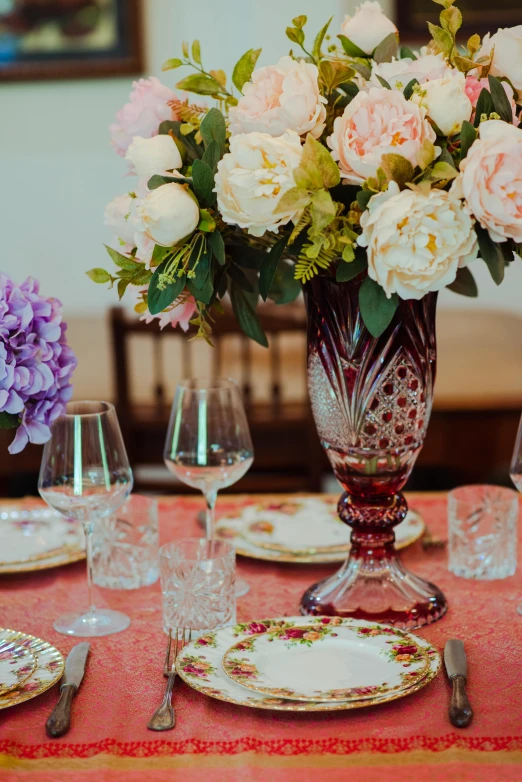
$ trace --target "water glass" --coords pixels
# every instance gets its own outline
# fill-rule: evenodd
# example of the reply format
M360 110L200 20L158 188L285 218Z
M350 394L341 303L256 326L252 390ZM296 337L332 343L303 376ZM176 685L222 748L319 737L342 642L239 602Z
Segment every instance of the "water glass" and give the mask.
M196 632L204 632L236 623L235 564L235 550L229 543L222 541L210 541L203 539L182 539L160 547L160 567L163 602L163 623L165 632L179 628L189 628Z
M100 520L95 526L93 532L93 581L97 586L113 589L137 589L155 583L159 577L159 537L158 504L155 499L135 494L130 496L120 510L108 517Z
M495 486L478 485L461 487L449 493L448 502L449 536L449 570L458 576L469 579L490 580L504 579L515 574L517 561L517 540L518 496L512 489Z

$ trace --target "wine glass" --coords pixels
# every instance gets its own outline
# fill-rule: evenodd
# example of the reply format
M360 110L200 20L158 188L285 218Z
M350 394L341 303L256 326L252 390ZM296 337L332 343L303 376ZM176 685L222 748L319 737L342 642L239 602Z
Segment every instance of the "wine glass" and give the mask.
M92 530L98 520L113 513L125 502L132 488L133 479L114 406L105 402L83 401L68 403L65 414L53 422L51 438L44 447L38 485L40 495L53 508L66 517L83 523L86 541L87 571L89 607L86 613L69 613L57 619L54 624L55 630L66 635L85 637L104 636L122 631L130 625L130 619L125 614L112 610L95 608L92 596Z
M511 463L510 476L512 481L519 492L522 492L522 418L521 420ZM522 603L517 606L518 613L522 615Z
M164 459L168 469L183 482L203 492L206 503L206 539L212 541L215 534L215 507L218 491L234 484L244 476L253 462L253 447L248 424L239 388L234 380L217 378L212 380L194 378L184 381L177 387L171 413L164 454ZM250 590L247 582L239 578L236 582L236 596L242 596Z

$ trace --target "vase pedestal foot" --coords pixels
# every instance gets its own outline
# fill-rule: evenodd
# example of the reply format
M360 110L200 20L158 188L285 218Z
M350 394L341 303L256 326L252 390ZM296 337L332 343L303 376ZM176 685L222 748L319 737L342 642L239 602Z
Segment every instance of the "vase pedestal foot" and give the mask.
M301 613L305 615L319 615L349 617L388 624L407 630L423 627L443 617L447 610L447 602L442 592L434 585L414 575L403 566L394 548L393 538L381 546L375 544L371 550L352 552L346 562L336 574L310 587L303 596L301 603Z

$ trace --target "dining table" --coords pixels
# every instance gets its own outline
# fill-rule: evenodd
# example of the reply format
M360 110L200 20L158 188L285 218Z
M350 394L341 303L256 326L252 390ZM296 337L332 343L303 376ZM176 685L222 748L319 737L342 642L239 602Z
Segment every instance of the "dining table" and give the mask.
M406 566L439 586L448 598L449 609L445 617L414 632L441 650L452 637L464 640L468 663L468 692L474 713L472 724L461 729L452 726L448 717L451 688L443 667L432 683L408 697L365 708L321 714L279 712L242 707L208 697L176 679L173 696L177 719L175 730L153 734L146 724L163 697L165 682L162 674L166 640L162 627L161 584L131 591L94 588L98 605L122 610L132 618L127 631L93 640L84 680L73 705L71 729L64 737L50 739L44 725L58 699L58 684L34 699L0 711L0 780L123 782L184 779L194 782L302 782L373 781L430 782L512 782L522 778L522 617L516 611L522 599L521 571L506 580L486 581L460 579L448 571L446 546L423 548L420 540L400 552ZM65 656L78 640L56 633L52 623L64 610L84 608L87 599L84 561L58 568L0 576L0 626L26 632L54 643ZM299 614L300 597L308 586L332 573L339 565L285 564L237 557L237 573L250 583L250 592L237 601L237 622ZM200 496L159 497L161 543L182 537L201 537L198 515L204 505ZM447 539L447 495L443 493L407 494L409 505L421 514L433 538ZM217 515L231 513L260 500L258 496L224 495L218 500Z

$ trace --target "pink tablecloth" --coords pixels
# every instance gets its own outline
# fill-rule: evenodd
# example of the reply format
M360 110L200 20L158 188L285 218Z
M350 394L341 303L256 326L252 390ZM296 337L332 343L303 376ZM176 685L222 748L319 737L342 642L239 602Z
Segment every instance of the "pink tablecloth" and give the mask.
M98 591L98 602L126 611L133 618L131 628L122 634L94 640L86 679L74 706L73 727L66 737L50 741L43 730L45 721L57 698L57 687L34 700L0 712L0 779L4 782L21 779L55 782L63 776L71 782L107 782L186 779L192 782L244 782L269 778L271 782L332 781L355 778L360 782L399 779L403 782L478 780L485 782L522 780L522 690L521 685L522 619L515 610L522 597L522 582L519 575L501 582L473 582L457 579L446 570L446 552L425 553L418 542L402 554L407 565L439 585L451 601L447 617L419 633L441 649L448 638L459 637L465 640L469 664L469 689L476 716L470 728L456 731L447 720L449 686L443 673L421 692L380 707L323 715L295 714L250 710L207 698L178 681L175 691L178 724L174 731L155 735L146 729L147 720L162 697L164 682L161 672L164 652L159 585L134 592ZM63 610L85 606L85 565L79 564L39 573L0 577L0 624L43 637L67 653L75 641L53 632L52 622ZM295 614L304 588L332 571L332 567L277 565L238 558L238 572L251 582L251 592L238 602L238 620ZM162 540L197 533L196 513L203 505L197 497L161 500ZM446 536L446 498L441 495L417 495L410 498L411 505L421 512L435 535ZM222 512L254 499L226 497L218 503Z

